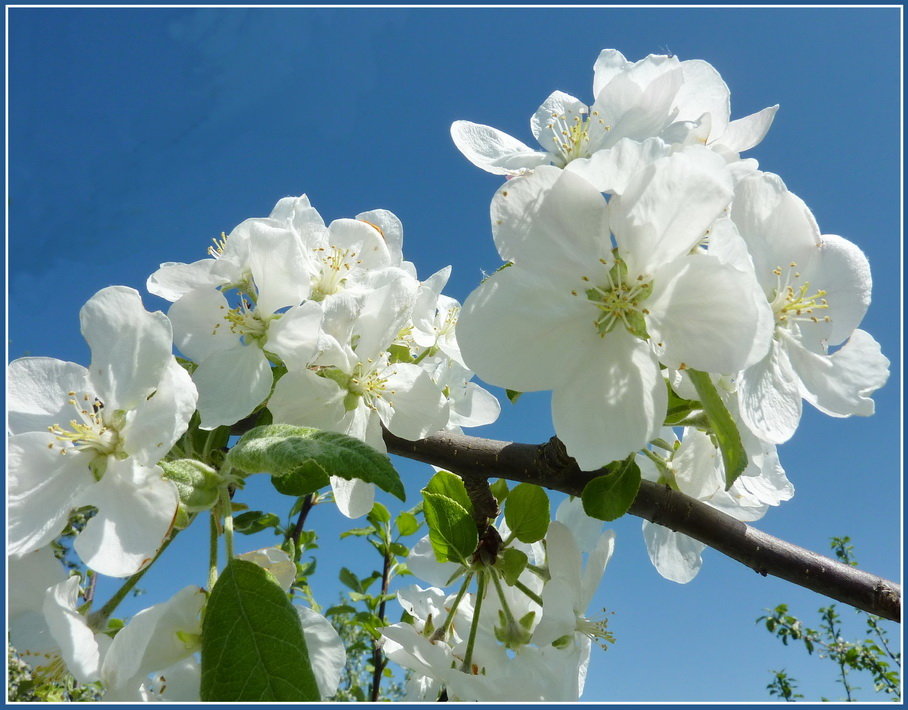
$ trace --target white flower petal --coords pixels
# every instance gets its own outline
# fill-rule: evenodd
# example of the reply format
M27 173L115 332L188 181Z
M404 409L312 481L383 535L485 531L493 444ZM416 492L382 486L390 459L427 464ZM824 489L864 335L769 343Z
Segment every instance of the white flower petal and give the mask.
M784 443L791 437L796 429L801 417L801 396L797 379L784 346L774 339L769 352L762 360L741 373L738 379L738 393L741 418L754 434L765 441L776 444Z
M212 258L207 258L189 264L176 262L169 262L161 264L158 270L148 277L146 284L147 290L151 293L172 302L176 301L189 292L198 289L211 289L221 284L222 279L211 274L211 270L216 261Z
M403 259L402 251L403 237L403 227L399 218L389 210L380 209L364 212L356 215L355 219L366 223L377 230L385 243L390 257L390 264L394 266L401 266Z
M594 66L593 96L597 97L604 87L614 78L620 73L631 66L622 53L614 49L603 49L598 56Z
M345 392L332 380L319 376L313 371L305 370L300 372L288 372L278 382L268 405L275 422L338 431L347 413L344 407Z
M251 413L269 394L273 380L271 366L261 349L256 345L238 345L230 349L214 353L198 366L191 376L199 392L198 408L201 418L201 429L213 429L221 425L233 424Z
M724 132L715 139L718 144L734 152L739 153L753 148L763 140L773 121L779 105L777 104L745 117L729 122Z
M43 610L50 632L60 649L60 653L70 673L81 683L91 683L97 680L100 663L100 653L97 641L84 616L77 612L80 578L73 575L66 580L46 590L43 596Z
M659 158L669 155L672 147L659 138L649 138L642 142L625 138L617 142L613 147L597 151L588 158L580 158L573 160L565 167L565 171L576 173L585 179L601 192L620 195L626 190L628 183L634 174Z
M885 384L889 375L889 361L881 352L879 344L865 331L857 329L845 344L830 356L819 355L800 346L795 342L789 341L788 354L793 368L801 384L801 396L829 416L843 417L854 415L869 416L873 414L875 407L870 395Z
M347 479L336 476L330 476L330 482L336 504L341 513L348 518L354 519L363 516L370 512L374 504L375 488L374 484L358 479Z
M604 198L595 188L578 175L544 165L530 175L510 180L498 190L492 200L491 215L495 243L503 260L510 260L542 277L573 283L583 275L591 276L590 268L601 258L610 258L610 244L608 228L608 211Z
M614 530L607 530L600 536L589 556L581 578L581 593L579 599L579 609L585 613L593 598L595 592L599 585L607 565L614 553L615 541L615 534Z
M198 396L195 385L187 371L172 358L170 363L152 396L135 409L120 432L123 450L143 464L154 464L163 458L186 430L196 406Z
M559 145L563 143L560 131L566 126L574 126L575 120L582 120L588 112L588 106L578 99L564 92L555 91L546 98L531 118L530 123L531 131L541 146L553 155L560 155L561 151Z
M667 406L667 391L657 362L648 345L623 330L617 328L600 340L599 348L585 350L583 364L574 371L572 377L554 388L552 400L552 412L556 432L566 446L568 452L583 470L593 471L615 460L623 459L652 439L662 426Z
M74 549L87 566L102 574L115 577L125 577L133 574L151 562L170 530L177 511L178 495L173 483L162 478L162 470L157 467L141 467L127 459L123 461L111 460L102 479L84 491L77 502L81 505L93 505L99 510L74 541Z
M115 693L129 685L139 685L149 673L168 667L200 650L198 645L188 644L184 639L191 637L201 637L201 625L200 614L207 598L203 589L189 585L181 590L167 601L148 608L135 615L124 628L118 632L104 658L101 668L101 679L107 685L109 692Z
M68 392L83 393L88 385L88 370L81 365L46 357L26 357L17 359L9 364L7 372L7 398L8 426L10 433L15 434L31 431L46 431L47 427L68 421L75 414L70 400L74 398Z
M755 173L739 181L735 188L735 198L732 205L731 216L740 234L746 241L752 257L757 278L769 298L780 283L775 269L787 267L792 261L803 267L810 263L820 242L819 228L812 214L802 200L787 190L780 177L770 173Z
M489 392L473 382L468 382L459 398L451 401L450 420L451 425L463 427L472 427L488 425L496 421L500 414L501 406L497 398Z
M70 447L63 455L54 435L48 432L28 432L9 437L7 448L8 496L7 542L9 555L20 556L48 545L62 530L80 494L94 483L94 478L89 469L92 453L79 453Z
M289 370L303 370L311 363L318 351L321 331L322 309L320 304L313 301L307 301L301 305L290 308L278 318L269 323L266 349L280 357Z
M172 333L170 322L162 312L146 312L137 290L121 286L110 286L96 293L80 310L81 331L92 351L90 378L96 391L106 406L113 410L134 408L153 390L171 359Z
M443 429L448 422L449 408L446 398L425 370L416 365L400 363L392 366L384 375L386 391L383 396L393 409L390 419L384 423L392 433L405 439L414 440L423 438L429 434Z
M330 698L337 690L342 671L346 663L346 653L345 648L338 634L327 619L308 607L296 605L294 607L299 617L307 648L309 660L322 700Z
M303 253L303 246L296 234L288 228L279 228L262 219L250 226L249 268L257 289L256 309L263 314L271 314L285 307L297 305L309 296L309 275L306 260Z
M516 265L501 270L483 283L467 298L457 324L457 336L466 364L486 382L519 391L552 389L582 362L588 349L597 347L600 340L594 324L596 310L585 298L571 295L569 288L557 289Z
M704 60L688 60L680 63L684 80L676 93L674 105L678 110L675 121L696 120L705 113L710 116L711 138L722 135L725 131L730 118L730 93L728 87L714 67Z
M699 253L674 260L654 273L652 297L646 302L651 314L647 317L648 332L655 342L664 344L662 361L671 367L686 366L709 372L732 374L761 359L768 352L775 320L752 274L722 263L715 257Z
M693 147L654 162L635 175L622 195L612 198L609 207L612 230L632 272L645 273L686 254L705 237L708 229L729 203L733 193L731 179L723 160L707 149Z
M668 528L643 520L643 534L649 556L660 575L669 580L683 584L690 582L698 573L702 564L702 552L706 546L690 537L673 531Z
M492 127L461 120L454 122L451 127L451 134L454 144L467 159L477 167L493 174L502 175L515 175L526 169L531 169L549 161L548 154L535 151L520 141Z
M213 289L200 289L188 292L177 300L169 309L168 316L173 326L174 334L174 344L183 355L197 362L201 362L215 353L229 349L238 343L240 337L231 330L229 321L225 318L230 310L229 302L220 291Z
M861 249L848 240L836 235L823 235L815 257L801 271L801 283L809 283L808 296L820 289L826 292L825 298L828 302L828 309L815 311L818 316L829 316L831 323L827 337L829 345L837 345L847 339L862 320L871 301L871 276L869 263Z
M451 577L460 569L460 565L452 562L441 563L437 561L434 551L428 536L423 536L411 549L407 559L408 569L417 577L436 587L443 587L447 585Z

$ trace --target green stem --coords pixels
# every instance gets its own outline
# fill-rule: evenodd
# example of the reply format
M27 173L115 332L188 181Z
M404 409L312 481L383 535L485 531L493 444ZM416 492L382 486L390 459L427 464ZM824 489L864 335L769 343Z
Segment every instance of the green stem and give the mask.
M466 575L464 582L459 591L443 624L432 636L440 640L446 636L450 627L453 623L454 616L461 600L465 594L474 574L471 572Z
M210 515L209 567L208 582L208 586L209 590L213 589L218 577L218 539L219 535L217 522L215 513L212 511Z
M433 350L437 352L437 346L433 346L428 348L427 348L418 356L412 361L412 364L418 364L430 354Z
M539 605L543 607L543 600L541 597L531 590L518 580L514 582L514 586L525 594L533 601Z
M477 597L466 650L464 660L461 669L464 673L472 674L471 663L472 665L472 655L475 644L476 636L479 624L481 608L486 589L486 574L479 574Z
M227 488L222 488L220 496L221 497L220 504L221 511L224 519L224 536L226 556L228 564L234 558L233 521L231 500Z
M161 546L154 558L146 567L130 577L98 611L90 614L87 620L89 627L96 632L102 629L111 615L122 601L158 559L176 536L175 531Z
M497 593L499 597L504 614L509 625L516 626L517 622L514 618L507 601L504 591L498 578L493 569L490 574Z

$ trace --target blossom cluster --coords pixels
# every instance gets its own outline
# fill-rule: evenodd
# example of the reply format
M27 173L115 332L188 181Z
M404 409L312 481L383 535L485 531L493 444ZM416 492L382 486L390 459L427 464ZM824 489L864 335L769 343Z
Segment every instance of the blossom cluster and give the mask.
M774 449L795 434L804 400L833 417L873 414L872 393L886 382L889 364L873 337L858 328L870 302L870 265L857 245L838 235L822 234L810 209L774 174L759 170L757 162L740 154L762 142L779 106L730 121L730 92L718 72L707 62L653 54L635 63L609 48L595 62L592 106L556 90L530 119L540 151L488 126L457 120L450 129L456 146L477 167L508 178L491 200L492 235L505 267L481 284L465 302L458 330L465 363L487 382L518 391L551 390L554 430L581 467L590 471L636 454L644 477L670 486L743 520L753 520L794 493ZM669 421L670 402L703 400L689 375L703 372L735 423L748 462L741 472L727 473L714 430L691 410L688 421ZM645 521L644 532L651 559L663 576L688 582L699 570L701 543ZM685 425L675 433L665 425Z
M383 452L382 427L398 436L414 440L436 431L490 423L499 416L498 400L474 383L462 359L454 332L461 304L441 293L450 275L450 266L419 282L414 265L402 259L402 224L390 211L376 210L326 224L305 196L280 200L267 218L247 219L215 243L206 258L191 264L165 263L148 279L148 291L173 302L167 314L146 311L139 292L119 285L102 289L81 308L81 327L93 355L89 367L45 357L20 358L9 365L9 551L21 590L11 604L17 649L49 678L67 669L81 683L101 681L107 699L198 696L198 621L206 596L199 588L182 592L167 604L183 611L165 612L160 605L142 612L112 639L81 611L79 577L66 577L50 546L66 530L76 533L72 553L93 573L123 578L142 572L156 557L168 539L197 513L212 508L228 484L243 484L202 464L203 480L187 487L167 464L192 453L192 429L228 432L230 426L268 406L274 421L348 434ZM126 651L107 653L135 635L127 629L163 614L179 614L181 628L167 628L151 650L153 661L123 670L119 664ZM333 499L344 516L359 517L373 509L374 484L332 475ZM179 678L164 695L153 690L152 671ZM127 646L133 663L146 651ZM329 623L314 612L317 626ZM84 524L69 528L74 516Z
M539 150L488 126L458 120L450 127L454 143L473 164L506 179L491 201L491 235L503 263L462 304L444 293L450 266L420 281L415 265L403 258L403 225L393 213L379 209L326 223L305 195L281 199L267 217L247 219L219 239L198 262L162 264L147 280L147 291L171 303L167 313L146 311L139 292L121 285L101 289L81 308L81 329L92 353L88 367L47 357L21 357L8 367L8 539L11 643L47 679L69 672L80 683L98 683L105 700L199 700L202 623L212 591L193 585L137 614L124 626L108 625L112 608L91 613L94 575L138 579L178 532L207 510L232 559L232 495L252 472L286 475L296 505L328 484L340 513L354 519L376 510L375 486L404 490L385 457L385 432L409 440L495 422L501 406L472 376L515 392L550 390L553 429L582 470L610 472L616 463L746 522L795 494L776 453L798 428L804 400L833 417L873 414L872 394L887 380L890 366L873 337L859 328L871 298L870 268L860 248L841 236L822 233L811 211L780 179L741 154L759 145L772 125L777 106L731 121L729 88L708 62L653 55L632 63L616 50L603 50L594 66L592 105L556 90L529 121ZM614 547L614 536L584 512L590 500L567 500L548 524L548 498L538 487L503 492L506 520L485 524L460 478L442 471L423 492L428 535L409 553L408 568L431 584L399 590L405 620L380 629L385 655L410 670L409 699L572 701L582 693L593 640L611 640L604 623L585 614ZM334 694L346 657L337 634L316 611L296 605L320 699ZM642 529L651 561L665 578L688 583L700 570L702 543L646 521ZM285 467L264 439L303 438L315 429L355 438L358 472L307 464L330 447L323 436ZM245 555L285 592L297 581L300 547L288 536L284 546ZM87 575L68 576L54 551L60 536L73 537L70 564ZM230 437L255 428L267 433L230 447ZM507 505L513 517L528 527L510 531Z
M591 619L585 614L614 549L614 531L601 532L602 523L585 516L577 499L563 501L543 540L529 545L514 541L504 520L495 527L500 537L528 557L529 564L510 587L487 567L487 578L476 593L447 594L443 588L469 571L451 562L437 563L427 537L414 546L407 561L412 572L434 586L409 585L396 594L408 620L380 629L384 638L383 649L390 659L409 669L407 701L435 701L443 689L449 700L480 701L575 701L583 691L593 641L603 645L612 639L605 619ZM582 553L588 553L585 566Z

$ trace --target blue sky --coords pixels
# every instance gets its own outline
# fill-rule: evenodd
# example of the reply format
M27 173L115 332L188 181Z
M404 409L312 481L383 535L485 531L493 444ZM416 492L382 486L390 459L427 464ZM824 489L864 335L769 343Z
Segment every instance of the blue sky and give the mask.
M831 419L807 407L800 430L779 452L798 494L756 524L762 530L823 553L831 536L851 535L864 569L898 581L901 567L900 394L901 254L900 215L900 15L898 9L673 9L641 7L626 9L309 9L24 9L9 9L9 111L8 356L45 355L86 363L89 354L78 332L78 309L103 286L122 283L143 290L146 277L163 261L193 261L204 256L210 239L248 217L266 216L279 197L305 192L328 220L379 207L393 210L405 224L404 252L424 278L448 263L454 268L446 293L461 300L499 263L488 226L488 204L500 180L473 167L454 148L447 131L456 118L492 125L530 143L529 116L555 88L591 100L592 64L601 48L616 47L632 60L669 51L682 58L711 61L731 87L733 119L777 103L782 106L765 141L750 153L808 203L824 232L844 235L865 250L874 272L873 302L862 326L876 337L892 364L891 381L876 395L877 415L869 419ZM617 644L594 655L585 700L765 700L769 668L787 668L807 698L838 697L832 666L781 645L753 623L763 609L784 602L809 621L828 600L772 578L764 578L711 550L698 577L684 587L661 579L647 560L638 518L617 521L617 549L592 608L607 608ZM369 566L352 540L336 542L347 521L325 505L309 517L321 537L323 556L313 585L323 604L334 602L338 564ZM204 582L206 530L190 530L172 549L196 566L151 571L134 609L163 599L186 584ZM547 394L532 394L504 407L499 423L474 432L492 438L537 442L552 436ZM403 463L412 506L431 471L426 466ZM268 504L266 480L249 489ZM146 294L146 307L166 309L165 303Z

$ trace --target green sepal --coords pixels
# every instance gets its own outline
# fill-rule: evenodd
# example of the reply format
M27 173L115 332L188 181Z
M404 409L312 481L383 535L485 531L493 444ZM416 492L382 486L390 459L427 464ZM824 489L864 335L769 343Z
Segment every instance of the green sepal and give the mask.
M507 398L512 404L516 403L518 399L522 396L523 393L519 391L508 389L506 389L505 392Z
M685 399L679 396L666 380L666 384L668 395L668 404L664 426L670 427L675 426L686 425L688 420L692 417L702 413L702 406L698 401Z
M249 473L266 472L272 474L272 482L279 492L296 496L305 495L329 484L329 475L350 480L356 478L372 483L402 500L406 499L404 487L389 458L358 439L339 433L282 424L258 426L246 433L228 453L227 461L232 467Z
M649 335L646 326L645 318L641 312L636 310L627 310L624 315L628 331L633 335L643 340L649 340Z
M272 575L256 564L233 558L222 572L212 590L205 611L202 627L201 676L200 694L203 701L238 702L288 701L302 702L321 700L311 665L299 617L293 606Z
M606 474L593 479L587 483L582 492L582 502L584 510L589 516L602 520L611 521L620 517L628 511L636 496L641 482L641 474L633 454L625 460L613 463L606 467Z
M696 389L709 423L714 440L721 452L725 471L725 491L730 488L747 467L747 456L737 427L731 415L721 399L709 375L704 372L688 369L687 372Z
M521 542L532 543L543 539L548 529L550 518L550 503L547 495L541 487L528 483L522 483L510 490L504 508L505 519L509 529Z

